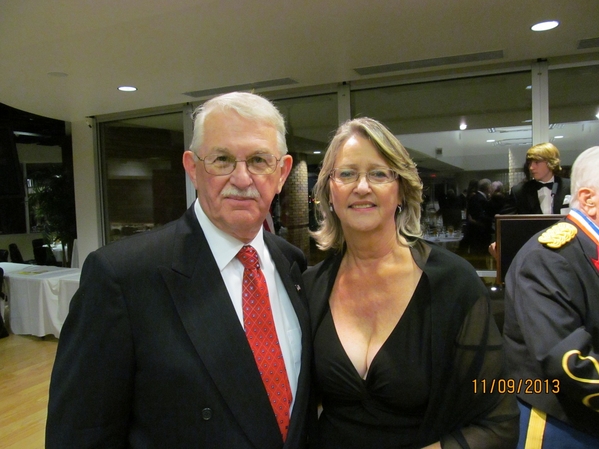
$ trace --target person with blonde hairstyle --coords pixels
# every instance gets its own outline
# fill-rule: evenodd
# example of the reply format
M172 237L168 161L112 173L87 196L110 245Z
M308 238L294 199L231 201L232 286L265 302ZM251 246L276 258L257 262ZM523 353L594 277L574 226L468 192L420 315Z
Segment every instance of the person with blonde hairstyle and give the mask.
M527 152L526 158L530 179L514 186L511 190L501 214L561 214L569 209L570 193L570 179L559 177L561 170L559 149L551 143L541 143L531 147Z
M313 234L320 248L332 252L328 258L305 272L304 279L310 310L313 339L314 381L322 407L316 433L311 439L311 445L318 449L389 448L512 448L517 440L518 412L514 397L489 386L504 376L501 337L491 314L488 292L471 265L459 256L421 239L420 219L422 196L422 183L415 164L399 141L384 125L370 118L358 118L341 125L329 146L315 188L321 227Z

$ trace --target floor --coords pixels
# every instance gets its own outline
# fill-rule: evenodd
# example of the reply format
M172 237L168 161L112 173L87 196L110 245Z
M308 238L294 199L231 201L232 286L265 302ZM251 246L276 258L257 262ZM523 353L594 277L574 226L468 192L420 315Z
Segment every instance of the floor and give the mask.
M12 334L8 337L0 339L0 449L44 449L44 438L48 399L48 390L51 372L56 352L58 340L50 335L44 338Z

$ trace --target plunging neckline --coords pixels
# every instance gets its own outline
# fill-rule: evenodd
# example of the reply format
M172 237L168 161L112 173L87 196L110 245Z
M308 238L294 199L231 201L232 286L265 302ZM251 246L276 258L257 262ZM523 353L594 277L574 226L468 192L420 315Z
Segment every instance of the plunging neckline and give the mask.
M342 350L343 356L346 361L352 368L356 376L361 380L364 385L366 385L369 379L369 374L379 355L392 337L399 327L404 317L412 307L414 297L419 288L424 276L421 275L415 288L402 314L398 319L390 333L386 337L382 344L376 352L366 370L364 377L361 376L348 354L344 346L338 333L334 318L330 306L328 312L328 319L330 319L336 340Z

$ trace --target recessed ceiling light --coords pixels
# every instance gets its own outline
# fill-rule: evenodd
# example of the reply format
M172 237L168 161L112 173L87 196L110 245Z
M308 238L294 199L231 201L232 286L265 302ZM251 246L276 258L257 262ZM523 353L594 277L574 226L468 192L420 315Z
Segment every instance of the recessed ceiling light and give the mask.
M313 151L313 154L321 154L321 151Z
M118 87L118 90L124 92L133 92L137 90L137 88L133 86L122 86Z
M558 135L553 137L556 139L561 139L565 136L561 135Z
M461 123L459 127L460 130L466 130L467 128L467 124L465 123Z
M550 30L555 28L559 25L559 21L544 21L546 22L541 22L536 24L531 27L531 30L536 31L545 31Z
M526 90L531 90L532 89L532 85L528 85L526 88Z
M485 141L488 143L492 143L496 141L494 139L490 139Z

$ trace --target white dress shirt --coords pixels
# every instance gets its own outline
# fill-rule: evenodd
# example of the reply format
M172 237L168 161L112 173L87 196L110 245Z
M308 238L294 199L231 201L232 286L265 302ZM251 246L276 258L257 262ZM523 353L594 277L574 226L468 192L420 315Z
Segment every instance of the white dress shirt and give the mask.
M261 268L266 278L274 321L293 397L291 409L295 401L298 378L301 366L301 332L300 325L286 290L272 260L271 256L264 242L262 227L256 237L248 244L255 248L259 256ZM196 198L194 206L195 212L220 271L233 305L237 313L240 323L243 329L242 284L244 266L237 258L237 253L245 244L216 227L207 216Z

